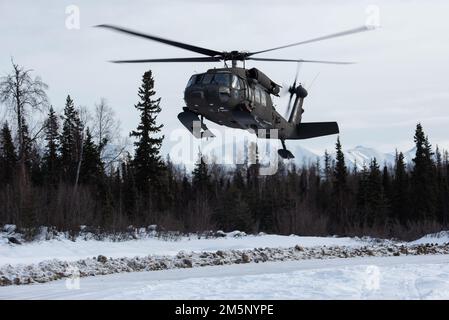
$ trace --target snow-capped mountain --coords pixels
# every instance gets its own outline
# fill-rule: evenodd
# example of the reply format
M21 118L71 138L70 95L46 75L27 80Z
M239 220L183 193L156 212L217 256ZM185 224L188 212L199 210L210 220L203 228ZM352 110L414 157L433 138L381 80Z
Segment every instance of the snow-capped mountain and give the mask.
M393 166L395 161L395 152L388 153L384 153L377 150L373 148L366 147L359 145L354 148L345 150L344 151L345 158L347 166L352 168L356 165L357 169L361 169L365 166L369 166L370 162L375 158L378 164L382 167L385 163L388 166ZM415 155L416 150L417 149L413 148L403 153L405 162L410 163ZM335 152L331 155L335 158Z
M363 147L359 145L352 149L344 151L345 157L350 163L352 166L357 165L357 167L363 167L363 165L368 165L375 158L380 165L385 163L390 164L394 163L395 155L388 153L382 153L372 148Z
M179 157L174 153L170 152L171 159L176 163L183 163L188 171L192 170L198 158L199 150L207 158L219 164L234 166L237 163L243 163L248 157L251 148L250 144L255 143L246 140L242 140L223 144L216 143L209 145L190 144L182 145L182 148L174 148L171 150L182 151L183 156ZM375 158L380 166L386 165L393 166L395 159L395 152L384 153L372 148L359 145L354 148L344 150L346 165L350 168L356 167L361 170L365 166L369 166L371 160ZM324 165L324 153L318 154L296 143L289 146L290 150L296 158L291 161L299 167L312 165L319 159L321 165ZM279 141L271 140L258 140L257 144L259 152L259 162L266 164L278 160L277 150L282 147ZM415 156L416 149L414 148L407 151L403 152L406 163L410 163ZM335 152L333 149L330 153L333 159L335 159Z

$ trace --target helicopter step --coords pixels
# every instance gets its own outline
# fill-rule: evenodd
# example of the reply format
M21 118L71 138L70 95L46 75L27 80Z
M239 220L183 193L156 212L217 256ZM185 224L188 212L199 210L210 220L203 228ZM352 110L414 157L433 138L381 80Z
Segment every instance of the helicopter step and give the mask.
M286 159L293 159L294 157L294 155L290 151L286 149L285 141L283 140L281 140L281 141L283 148L278 150L278 154L281 158Z
M196 138L211 138L215 137L211 131L206 126L203 121L203 117L201 115L201 121L197 114L187 110L186 110L178 114L178 118L180 121L192 135Z

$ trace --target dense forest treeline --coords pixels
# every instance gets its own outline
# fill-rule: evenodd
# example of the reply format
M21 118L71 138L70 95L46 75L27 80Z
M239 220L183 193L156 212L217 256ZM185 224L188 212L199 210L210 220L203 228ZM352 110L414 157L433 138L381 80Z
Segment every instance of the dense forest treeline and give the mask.
M446 228L449 221L449 152L433 149L421 125L417 125L414 137L417 152L411 164L406 164L403 153L397 152L394 167L379 163L374 159L360 170L346 166L341 144L337 139L335 159L326 151L323 164L319 161L306 167L297 168L293 163L280 162L278 173L268 176L259 175L260 164L247 162L231 168L207 162L198 154L198 162L191 173L161 157L160 150L164 138L160 133L162 126L156 122L160 109L160 99L156 98L151 70L144 73L135 108L140 115L139 125L129 135L134 138L134 150L130 153L126 152L127 147L112 143L117 140L117 122L111 109L104 100L96 106L93 115L77 107L70 94L60 115L49 105L46 95L47 85L37 77L33 79L31 72L13 63L13 72L0 79L0 107L7 112L0 131L0 224L12 223L32 233L38 226L54 226L60 230L76 231L82 225L98 227L105 231L118 231L126 229L129 225L140 226L155 224L166 230L199 231L215 229L310 235L367 235L408 239ZM257 159L257 146L250 145L248 157ZM41 122L35 120L35 114L43 114L45 119Z

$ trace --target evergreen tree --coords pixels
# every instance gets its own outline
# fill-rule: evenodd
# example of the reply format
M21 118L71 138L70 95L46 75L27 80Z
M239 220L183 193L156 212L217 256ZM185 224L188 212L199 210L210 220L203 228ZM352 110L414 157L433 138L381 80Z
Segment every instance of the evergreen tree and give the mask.
M358 175L358 184L356 200L357 202L357 222L362 222L362 224L366 222L369 209L368 207L369 189L368 183L369 171L365 164L364 164L361 171Z
M442 154L438 146L437 146L435 151L436 169L437 205L437 214L439 221L445 225L449 222L449 201L448 184L447 177L445 173L443 158Z
M199 158L192 173L192 183L194 190L198 193L203 195L207 193L210 186L210 176L207 163L205 162L203 157L201 153L199 153L198 158Z
M381 221L385 218L384 214L385 210L384 196L383 192L382 183L382 176L379 165L375 157L370 164L370 170L368 178L368 192L367 190L368 198L368 212L367 221L370 226Z
M344 154L342 150L342 148L339 137L337 138L336 149L336 163L334 173L334 180L335 186L338 191L343 190L347 187L346 183L347 173L347 168L345 162Z
M411 209L409 201L409 179L406 168L406 165L404 161L404 156L402 152L398 153L396 151L395 164L395 170L393 182L391 203L393 216L397 218L403 224L410 219L410 209Z
M414 139L416 146L416 154L413 160L414 166L412 173L412 189L413 211L413 219L434 219L436 216L436 183L434 167L433 154L430 143L423 130L422 126L418 123L415 133Z
M30 136L28 126L24 118L22 121L22 130L21 128L22 136L22 155L24 164L28 174L32 166L33 150L33 143Z
M136 184L134 179L135 175L133 171L132 161L131 157L128 153L126 159L121 163L122 185L122 203L123 211L127 220L131 223L135 223L137 216L137 189Z
M330 221L331 225L330 226L331 232L337 232L336 227L338 224L341 228L343 224L348 221L348 212L347 208L348 204L348 192L349 192L347 184L347 168L345 162L344 154L342 148L339 137L338 136L336 146L336 160L333 178L333 212Z
M161 110L160 105L160 98L153 99L156 93L154 90L154 81L151 70L144 73L141 86L138 93L140 100L134 107L140 112L140 122L136 130L131 132L130 136L137 138L137 140L134 144L136 148L133 163L136 185L145 198L150 194L150 189L156 191L160 188L161 181L161 171L164 167L160 154L160 149L164 136L157 137L156 135L160 132L163 125L156 125L156 118Z
M325 150L324 155L324 176L326 181L331 181L332 175L332 158L330 154L329 154L327 150Z
M53 107L50 107L49 113L45 123L45 136L46 144L44 153L43 158L43 170L45 178L48 182L52 185L56 184L59 179L59 157L58 153L59 145L59 125L57 116L54 111Z
M66 100L66 104L64 110L62 133L61 132L59 145L63 175L63 176L67 182L74 183L76 179L77 170L79 163L81 160L81 154L83 139L82 140L83 125L80 119L78 109L77 111L69 94Z
M0 185L4 184L8 184L12 183L17 163L17 157L15 148L8 123L6 121L1 129L0 136Z
M384 164L382 175L382 184L385 196L387 198L387 202L390 198L392 185L391 187L391 175L389 170L387 166L387 164Z
M220 198L220 202L216 207L214 213L217 228L226 231L238 230L245 231L250 231L253 224L249 207L239 189L235 185L231 185L228 189Z
M383 198L384 211L384 215L389 217L390 216L391 202L392 184L390 171L385 162L383 169L382 178Z
M80 175L80 182L93 185L101 183L103 173L103 165L100 158L100 151L98 146L94 142L89 128L87 128L83 147L83 156L81 164Z

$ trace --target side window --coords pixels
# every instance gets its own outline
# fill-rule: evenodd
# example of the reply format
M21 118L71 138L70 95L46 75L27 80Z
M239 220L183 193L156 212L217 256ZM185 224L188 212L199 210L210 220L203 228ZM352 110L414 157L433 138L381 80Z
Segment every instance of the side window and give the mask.
M261 104L264 106L268 105L266 103L266 94L264 90L262 90L261 93Z
M241 89L240 82L237 76L233 75L232 76L232 88L240 90Z
M255 102L260 104L261 98L260 100L261 96L261 93L259 88L257 86L255 89Z
M189 87L195 83L197 78L197 75L193 75L188 82L187 87Z
M253 102L255 101L255 93L253 88L249 87L248 88L248 99Z
M244 81L243 80L239 78L239 85L241 89L244 89L245 87Z
M196 75L196 78L194 83L196 84L200 84L202 80L202 79L204 76L204 74L198 74L200 75Z

